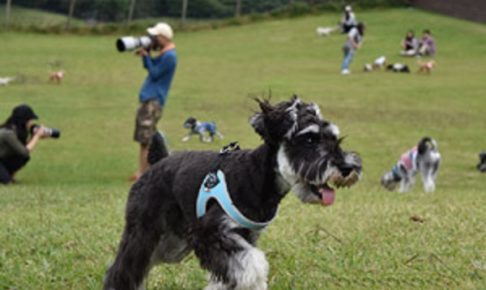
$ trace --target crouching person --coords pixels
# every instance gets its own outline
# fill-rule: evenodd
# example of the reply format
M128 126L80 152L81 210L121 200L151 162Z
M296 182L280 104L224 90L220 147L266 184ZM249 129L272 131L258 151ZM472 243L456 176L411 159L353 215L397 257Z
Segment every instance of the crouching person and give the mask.
M42 126L36 126L34 131L34 120L38 119L38 117L34 112L30 106L24 104L14 108L11 115L0 127L0 184L8 184L12 182L15 174L29 161L31 153L40 139L47 137Z

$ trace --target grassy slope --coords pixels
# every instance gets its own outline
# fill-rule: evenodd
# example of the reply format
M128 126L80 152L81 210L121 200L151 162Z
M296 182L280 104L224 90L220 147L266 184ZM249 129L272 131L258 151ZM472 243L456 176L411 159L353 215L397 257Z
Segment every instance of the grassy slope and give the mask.
M486 73L486 26L411 10L385 10L357 14L369 25L365 43L352 64L353 74L346 78L338 75L343 37L317 38L314 33L315 26L335 23L339 16L334 14L195 33L177 34L179 65L173 89L160 126L168 135L174 149L218 149L222 144L181 143L183 120L189 115L217 121L228 140L239 140L243 147L254 147L260 142L246 121L255 107L249 98L271 89L275 100L284 99L294 92L321 105L324 116L334 121L348 137L344 146L362 153L366 175L356 187L340 192L335 205L328 209L300 204L292 195L284 201L278 218L259 241L271 264L270 283L271 289L445 289L472 289L485 287L486 243L485 178L474 170L478 152L485 147L484 107L486 103L484 80ZM123 210L129 184L123 180L135 169L137 146L131 141L137 91L145 75L136 57L115 53L113 37L46 36L25 34L0 34L3 52L0 56L0 76L18 74L26 75L26 83L0 88L0 119L4 119L12 106L22 102L31 103L45 124L60 127L64 136L58 141L48 140L40 145L29 166L18 174L20 184L0 189L0 288L37 289L99 289L105 267L112 259L123 224ZM400 154L427 133L439 141L443 159L438 188L434 194L423 194L419 185L413 192L403 195L385 192L378 184L379 176L394 163ZM384 53L392 61L404 61L415 68L415 60L397 57L398 43L408 28L431 28L438 41L437 69L429 76L360 72L361 65ZM196 289L204 286L205 274L192 256L179 265L161 266L151 273L149 289ZM68 74L61 86L47 84L48 63L59 59ZM424 224L409 222L410 215L417 215L426 219Z
M38 27L46 27L60 25L64 25L68 17L65 15L43 11L41 10L29 9L17 6L12 6L10 20L10 24L14 26L25 27L25 26L34 25ZM5 5L0 5L0 22L3 26L5 19ZM74 20L73 23L78 23L79 21Z

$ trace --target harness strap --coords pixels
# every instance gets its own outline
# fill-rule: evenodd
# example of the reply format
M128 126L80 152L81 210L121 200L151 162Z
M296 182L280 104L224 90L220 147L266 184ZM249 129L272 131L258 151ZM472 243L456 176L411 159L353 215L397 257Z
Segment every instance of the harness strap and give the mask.
M249 229L260 230L264 228L273 221L274 218L266 222L254 222L243 215L234 204L228 192L225 177L222 171L218 170L217 172L218 184L211 188L205 186L211 178L211 174L208 174L202 184L198 194L196 206L196 214L199 219L204 216L206 212L208 202L212 199L216 200L221 207L230 218L243 227Z
M206 214L208 202L212 199L216 200L221 207L230 218L243 227L249 229L260 230L264 228L273 221L276 215L273 218L266 222L254 222L246 217L237 209L230 196L228 191L224 173L219 168L225 156L232 152L240 149L237 142L233 142L222 148L220 152L220 158L218 158L213 166L213 168L205 177L199 190L196 203L196 214L197 218L201 218Z

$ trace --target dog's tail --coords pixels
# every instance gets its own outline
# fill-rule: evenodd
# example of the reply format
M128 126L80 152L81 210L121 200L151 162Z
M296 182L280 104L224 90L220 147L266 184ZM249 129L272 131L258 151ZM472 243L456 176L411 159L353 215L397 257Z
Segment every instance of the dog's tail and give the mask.
M433 138L429 137L426 136L421 139L418 144L418 152L419 154L423 154L429 150L433 151L437 151L438 149L438 144Z
M164 134L160 131L158 131L153 135L149 149L148 156L147 158L150 165L152 165L168 156L169 152L166 139Z

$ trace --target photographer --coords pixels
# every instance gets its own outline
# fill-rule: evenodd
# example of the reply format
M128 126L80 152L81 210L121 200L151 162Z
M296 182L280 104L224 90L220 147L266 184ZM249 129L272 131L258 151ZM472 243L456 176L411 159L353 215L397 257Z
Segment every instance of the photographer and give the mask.
M142 57L143 66L147 70L148 74L140 91L139 97L140 105L137 111L134 138L136 142L140 143L139 168L137 172L130 178L131 182L137 180L149 166L147 159L149 145L152 137L157 132L157 123L161 116L164 105L166 101L172 80L175 73L177 60L175 48L173 41L173 32L171 27L165 23L159 23L153 27L148 28L147 31L153 43L151 49L141 48L135 53ZM150 54L150 50L155 50L156 54L153 58Z
M29 141L28 136L34 125L33 121L39 118L28 105L23 104L14 108L10 117L6 120L4 124L0 125L0 183L7 184L13 181L13 177L17 171L25 165L30 160L30 154L36 146L37 142L41 139L47 137L42 126L36 128Z

